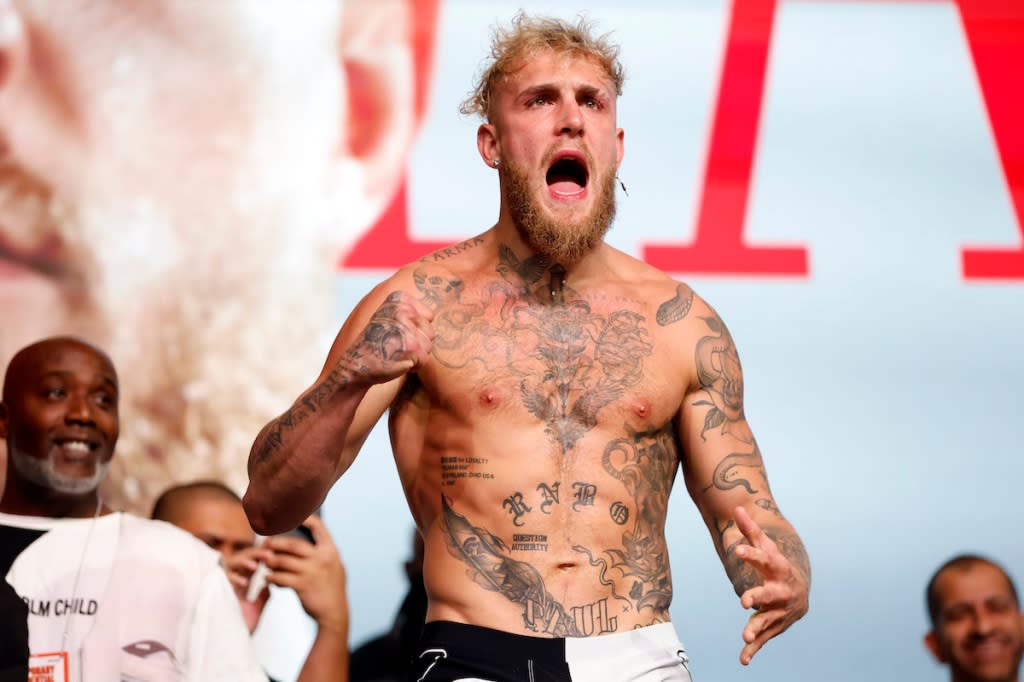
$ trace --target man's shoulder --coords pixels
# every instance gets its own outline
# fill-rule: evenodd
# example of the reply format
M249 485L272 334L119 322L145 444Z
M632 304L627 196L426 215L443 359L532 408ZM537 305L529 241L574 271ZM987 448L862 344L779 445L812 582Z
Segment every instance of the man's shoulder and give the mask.
M177 564L195 563L198 569L207 569L219 566L220 555L215 551L189 533L167 522L145 518L125 513L122 521L123 537L144 552L151 546L154 550L154 558L171 558Z

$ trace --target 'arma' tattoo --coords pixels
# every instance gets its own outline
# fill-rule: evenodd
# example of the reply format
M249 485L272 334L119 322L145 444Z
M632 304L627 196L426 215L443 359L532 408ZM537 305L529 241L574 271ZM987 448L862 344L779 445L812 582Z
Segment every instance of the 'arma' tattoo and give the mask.
M523 494L517 491L503 500L502 506L507 509L512 514L514 526L520 527L524 525L522 517L533 509L523 501Z
M564 270L537 255L520 261L506 245L500 245L497 272L501 278L470 297L461 280L417 271L413 279L425 303L435 311L432 355L440 364L457 370L475 363L483 366L496 381L518 379L522 405L544 425L546 433L565 455L569 453L581 437L597 425L599 412L643 379L643 360L653 352L643 316L627 308L599 314L570 287L563 285Z
M722 458L716 466L712 476L712 482L701 491L706 492L713 487L718 490L725 491L738 487L742 487L750 494L757 494L762 488L768 493L767 475L759 448L755 442L753 451L748 453L732 453ZM756 489L754 485L761 486Z
M623 550L614 549L605 550L612 560L612 567L617 569L624 575L636 578L629 595L635 600L637 610L649 608L659 612L668 608L672 597L671 579L665 530L668 500L678 464L678 451L674 432L670 424L662 428L636 432L626 427L631 436L613 441L605 448L602 458L603 467L608 474L622 483L632 498L635 513L632 527L622 534ZM628 508L621 508L619 514L625 511L628 519ZM612 508L613 520L616 516L614 504Z
M555 482L550 485L543 483L538 484L536 489L542 494L542 502L540 507L541 513L548 514L552 513L547 509L553 504L559 504L559 492L560 482Z
M684 283L680 283L677 287L675 296L660 305L656 314L656 321L661 326L665 326L684 319L690 311L694 295L693 291L689 286Z
M505 556L509 549L500 539L485 529L473 526L468 519L453 510L447 498L442 495L441 500L443 526L449 551L456 558L469 566L468 575L478 585L487 590L497 592L523 608L524 627L535 632L544 632L556 637L582 636L582 632L571 615L548 591L538 570L533 565Z
M481 237L476 237L446 248L440 249L420 259L421 263L429 260L433 262L442 261L460 254L465 251L484 243L485 240Z
M708 399L694 402L693 406L706 406L710 408L706 415L701 432L702 439L706 440L705 433L719 427L722 434L728 434L746 443L753 443L753 436L745 417L743 406L743 381L741 365L732 337L722 321L717 316L701 317L714 334L703 337L697 344L695 354L696 367L701 385Z
M575 500L572 505L573 511L578 512L580 506L594 506L597 489L595 485L583 482L574 482L572 486L575 492L573 496Z

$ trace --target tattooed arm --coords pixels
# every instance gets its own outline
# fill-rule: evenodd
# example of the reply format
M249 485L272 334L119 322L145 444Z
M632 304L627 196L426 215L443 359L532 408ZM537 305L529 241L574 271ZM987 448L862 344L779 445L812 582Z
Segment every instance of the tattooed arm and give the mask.
M265 426L252 445L248 467L250 482L243 501L250 523L257 532L269 535L295 528L321 504L333 483L347 470L372 427L397 395L406 373L427 362L432 342L431 310L399 288L398 275L368 294L339 332L319 379L285 412Z
M708 305L697 299L689 327L694 330L695 376L681 409L679 429L684 455L683 467L688 490L707 524L717 551L743 607L756 609L743 631L744 647L739 658L745 666L766 641L779 634L807 612L811 570L807 554L793 526L783 517L770 490L762 456L744 414L742 370L733 340L723 322Z

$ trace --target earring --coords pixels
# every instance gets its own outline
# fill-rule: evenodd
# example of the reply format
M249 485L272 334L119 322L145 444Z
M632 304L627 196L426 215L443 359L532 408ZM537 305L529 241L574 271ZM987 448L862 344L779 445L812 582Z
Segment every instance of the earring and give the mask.
M615 177L615 178L618 182L621 188L625 195L626 196L628 197L628 191L625 185L617 173Z
M496 158L492 160L491 165L495 168L497 168L500 164L500 160Z

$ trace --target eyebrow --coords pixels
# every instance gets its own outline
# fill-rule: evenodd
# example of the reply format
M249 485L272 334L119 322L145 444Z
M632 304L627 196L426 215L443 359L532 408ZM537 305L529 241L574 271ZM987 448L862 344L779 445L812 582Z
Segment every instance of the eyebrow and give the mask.
M531 86L520 92L519 97L529 97L556 92L560 90L559 86L553 83L543 83L537 85ZM606 93L599 87L587 84L577 86L573 88L576 95L591 96L599 98L607 99Z
M74 378L74 373L66 370L52 370L44 373L41 377L43 379L50 377L56 377L64 379ZM109 375L103 375L101 378L101 383L109 384L116 392L119 388L116 379Z

